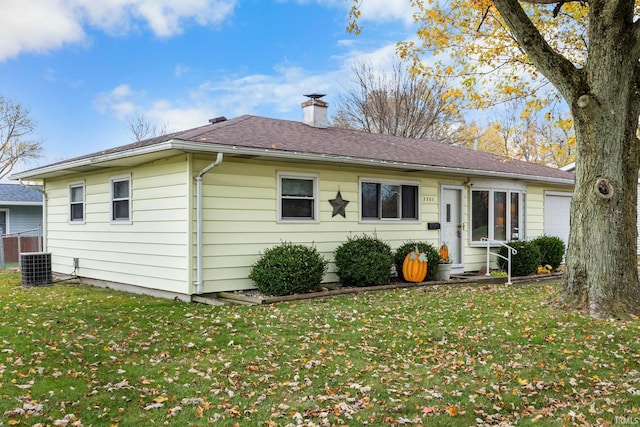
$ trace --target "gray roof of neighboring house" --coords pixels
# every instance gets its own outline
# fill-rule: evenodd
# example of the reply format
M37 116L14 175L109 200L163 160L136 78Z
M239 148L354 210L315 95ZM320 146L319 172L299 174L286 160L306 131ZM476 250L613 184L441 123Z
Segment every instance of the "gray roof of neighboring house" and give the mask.
M42 188L39 186L34 186L38 189L29 188L19 184L10 184L0 184L0 204L26 205L41 204L43 203L43 196L41 192L37 190Z
M40 177L53 176L63 170L71 172L86 171L98 168L102 162L112 162L117 159L166 150L184 152L221 152L227 155L260 156L312 161L397 168L409 170L438 171L473 176L499 176L571 184L575 177L572 173L553 168L516 160L452 145L333 127L325 128L316 128L300 122L245 115L233 119L212 123L199 127L117 147L15 174L13 178Z

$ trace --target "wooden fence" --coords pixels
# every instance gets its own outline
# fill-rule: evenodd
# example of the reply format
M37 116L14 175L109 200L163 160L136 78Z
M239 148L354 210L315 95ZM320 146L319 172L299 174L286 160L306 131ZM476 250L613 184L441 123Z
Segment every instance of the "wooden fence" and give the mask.
M4 259L5 263L19 263L19 253L32 252L39 252L43 249L40 248L41 238L34 236L22 236L20 237L14 235L10 236L6 236L2 237L4 250Z

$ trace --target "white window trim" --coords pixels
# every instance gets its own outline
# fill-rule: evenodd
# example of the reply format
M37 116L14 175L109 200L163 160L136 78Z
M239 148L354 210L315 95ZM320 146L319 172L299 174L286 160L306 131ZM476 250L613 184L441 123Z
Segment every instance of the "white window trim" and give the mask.
M469 196L469 245L472 247L486 247L486 242L473 240L473 202L472 195L474 191L489 191L488 222L488 239L494 241L507 242L511 240L496 240L492 237L495 224L494 192L506 192L507 205L506 209L507 213L506 218L507 222L506 227L508 233L511 228L511 218L510 214L511 198L511 193L518 193L520 196L519 222L521 225L519 232L520 234L519 241L526 240L527 235L526 224L526 213L527 193L518 186L518 188L498 187L492 187L476 188L475 186L471 188Z
M8 209L0 209L0 212L5 212L6 224L6 230L2 230L2 234L4 235L9 234L10 230L11 230L10 223L10 210Z
M68 208L68 222L71 224L85 224L86 220L86 190L85 181L78 181L69 183L68 190L69 201ZM83 216L82 220L77 220L72 219L71 215L72 197L72 188L82 187L82 194Z
M126 174L122 175L114 176L110 177L110 207L109 211L110 217L110 223L115 224L132 224L132 183L131 174ZM129 207L128 218L126 219L114 219L113 205L114 201L114 191L113 193L114 182L124 181L129 180L128 209ZM125 200L123 199L117 199L120 200Z
M290 172L277 172L277 222L282 223L319 223L319 178L317 174L310 174ZM282 218L282 178L302 179L311 180L313 181L313 201L314 205L313 212L313 218Z
M396 222L405 224L410 223L420 223L421 219L421 183L418 181L411 181L401 180L385 179L365 177L360 177L358 186L359 204L359 222L364 223ZM367 183L372 183L379 184L416 186L418 190L417 199L417 219L389 218L362 218L362 182Z

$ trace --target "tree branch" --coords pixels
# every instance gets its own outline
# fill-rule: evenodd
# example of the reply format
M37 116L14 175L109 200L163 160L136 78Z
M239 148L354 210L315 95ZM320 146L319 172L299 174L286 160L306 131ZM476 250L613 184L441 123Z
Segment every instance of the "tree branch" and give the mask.
M584 84L582 73L566 58L552 49L526 14L517 0L492 0L495 6L521 47L534 64L558 89L568 101L576 98L576 94L582 92L577 88L582 88ZM559 0L525 0L530 3L545 4L557 4Z
M561 4L572 2L588 3L588 0L522 0L522 2L526 3L542 5Z

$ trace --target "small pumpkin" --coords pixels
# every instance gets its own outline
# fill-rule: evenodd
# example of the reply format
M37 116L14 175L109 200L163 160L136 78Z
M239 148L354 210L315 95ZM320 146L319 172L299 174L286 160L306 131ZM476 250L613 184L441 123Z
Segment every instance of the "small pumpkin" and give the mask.
M403 261L402 270L403 276L406 281L418 283L424 281L427 273L428 264L427 259L427 255L418 251L417 246L415 246L413 251L408 253Z
M449 251L448 247L446 243L444 243L440 246L439 251L439 255L441 260L446 260L449 256Z

